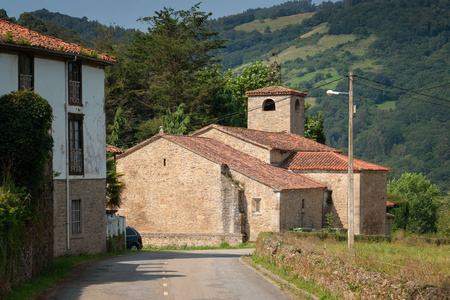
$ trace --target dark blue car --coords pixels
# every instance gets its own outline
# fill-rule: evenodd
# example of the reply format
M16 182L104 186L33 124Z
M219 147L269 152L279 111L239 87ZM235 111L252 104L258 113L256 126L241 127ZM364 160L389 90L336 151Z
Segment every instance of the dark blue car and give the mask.
M139 250L142 249L142 240L141 236L134 228L126 226L126 245L127 249L135 250Z

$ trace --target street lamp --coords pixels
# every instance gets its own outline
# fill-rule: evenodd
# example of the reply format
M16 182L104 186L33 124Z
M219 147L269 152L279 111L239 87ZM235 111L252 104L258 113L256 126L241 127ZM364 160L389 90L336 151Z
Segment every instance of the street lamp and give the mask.
M348 248L353 250L354 242L354 187L353 172L353 115L354 111L353 104L353 81L354 77L353 72L350 72L349 77L349 92L338 92L330 90L326 92L328 96L334 95L347 94L349 95L348 106Z

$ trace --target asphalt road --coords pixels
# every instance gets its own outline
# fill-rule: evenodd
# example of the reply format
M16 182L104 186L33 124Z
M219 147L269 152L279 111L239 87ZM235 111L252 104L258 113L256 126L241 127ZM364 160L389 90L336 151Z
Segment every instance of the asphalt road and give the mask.
M108 300L121 299L163 299L167 300L202 299L230 299L285 300L293 298L285 293L277 286L269 282L239 260L242 255L249 254L254 250L251 249L242 249L238 250L169 251L153 252L142 251L128 254L105 260L91 266L70 280L63 283L47 295L46 299L59 299L63 300L80 299Z

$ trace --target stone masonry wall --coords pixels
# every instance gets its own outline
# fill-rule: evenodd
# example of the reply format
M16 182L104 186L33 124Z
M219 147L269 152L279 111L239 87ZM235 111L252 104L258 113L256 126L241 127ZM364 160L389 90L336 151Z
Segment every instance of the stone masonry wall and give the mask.
M273 150L270 150L270 162L267 162L271 164L271 165L278 166L284 162L288 157L294 153L294 151L287 151L275 149L271 149Z
M280 193L274 191L274 189L258 182L238 172L231 170L231 177L243 190L243 210L245 211L247 219L245 226L245 231L250 241L256 241L259 233L268 231L279 232L280 230L280 208L281 202ZM260 212L253 212L253 199L260 199Z
M249 97L248 102L248 128L251 129L273 132L285 132L298 134L304 137L304 99L298 96L282 95L277 96L257 96ZM262 111L263 103L268 99L275 101L275 111ZM297 100L299 100L299 104L297 108L295 104Z
M355 234L384 234L384 226L386 219L386 181L387 171L364 171L359 173L354 173L354 212ZM335 213L335 226L347 228L347 220L348 216L347 205L347 181L348 177L347 172L333 172L317 171L315 172L299 172L300 174L326 185L328 189L332 191L332 206L328 205L324 200L324 215L329 212Z
M348 177L347 172L308 171L300 171L299 173L304 176L321 183L321 184L326 185L328 190L332 191L332 203L331 207L324 202L323 218L325 218L325 214L330 212L334 214L335 220L334 226L337 227L347 228L348 221L347 198L347 181ZM355 207L354 211L355 229L355 234L360 234L359 219L359 201L360 197L359 184L360 176L358 173L354 173L354 203Z
M245 234L245 212L243 208L243 200L240 196L242 191L237 184L233 182L229 176L229 169L224 170L222 167L221 184L221 200L222 208L223 233L228 234L234 234L239 233L239 235Z
M119 159L117 170L124 173L123 179L125 186L123 197L123 204L119 213L127 218L127 225L131 226L138 230L144 238L144 244L149 243L153 245L171 244L181 246L185 244L204 243L194 237L208 236L203 241L217 242L224 236L232 236L242 242L241 225L241 219L238 202L238 188L222 176L220 165L167 140L161 138L131 154Z
M322 228L322 209L323 189L319 188L317 189L288 190L281 192L281 196L282 200L281 205L281 231L285 231L294 228L302 227L317 228ZM302 208L302 201L304 201L304 208Z
M181 247L185 246L189 247L198 246L214 246L218 247L222 243L226 242L231 246L235 246L241 244L243 241L242 234L227 234L211 233L213 234L205 233L157 233L145 232L141 234L144 245L150 245L154 247Z
M67 232L66 223L67 213L66 208L67 204L66 191L66 180L54 180L54 253L55 257L66 255L77 255L83 253L91 254L105 252L106 250L106 223L105 219L106 203L106 179L93 179L91 180L70 180L69 191L70 189L70 199L81 199L81 221L82 233L73 235L70 226L70 249L68 249L67 240Z

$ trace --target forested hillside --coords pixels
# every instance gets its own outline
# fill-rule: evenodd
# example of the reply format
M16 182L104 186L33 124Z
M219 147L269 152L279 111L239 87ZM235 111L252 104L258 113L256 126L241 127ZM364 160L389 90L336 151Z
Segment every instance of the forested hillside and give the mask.
M292 1L266 9L251 9L240 14L212 20L201 14L201 35L216 43L210 50L206 64L199 64L172 77L179 90L184 88L183 83L190 82L185 91L174 95L178 99L164 102L165 93L154 80L169 80L158 76L167 60L148 64L143 55L151 56L158 48L147 53L146 46L158 46L144 33L134 32L133 43L116 44L126 34L122 29L111 27L96 36L92 34L98 23L42 10L26 14L16 22L37 28L65 26L74 37L110 51L119 58L119 63L109 71L107 82L108 100L108 118L110 125L122 118L126 119L119 137L127 147L156 132L162 121L170 119L185 125L185 133L212 122L236 126L246 124L240 116L245 115L245 89L255 88L274 80L263 80L260 74L267 74L267 67L276 61L281 67L282 85L308 92L307 101L312 104L308 114L315 117L322 111L327 145L347 150L347 96L325 96L325 90L349 91L346 75L352 70L356 76L354 101L357 107L354 119L354 147L355 157L392 167L390 175L397 178L404 172L422 173L446 192L450 190L450 42L450 0L346 0L315 5L308 0ZM215 64L215 58L221 59L222 69ZM194 76L196 80L184 80L182 76ZM117 115L118 107L123 107L123 112ZM217 30L217 35L205 33ZM168 42L164 37L159 43ZM260 60L262 65L254 66ZM234 74L225 70L232 69Z
M101 24L97 21L90 21L85 17L81 18L73 17L55 12L51 12L45 9L38 10L31 12L25 12L20 15L19 20L13 17L9 17L6 10L0 8L0 19L6 20L31 29L41 33L62 39L66 41L82 44L92 47L94 43L93 41L101 38L106 35L110 35L116 43L129 37L135 30L129 29L125 29L119 26L108 25L108 26Z
M281 65L283 84L309 92L308 101L313 104L310 113L322 112L328 145L345 150L347 146L347 98L343 96L326 97L325 90L348 91L347 79L343 77L353 70L356 76L354 101L357 107L354 122L355 140L354 144L356 157L392 167L391 176L397 177L404 172L421 172L448 192L450 176L450 84L449 1L358 0L324 4L314 9L303 8L305 12L316 12L299 14L292 8L293 15L275 18L266 17L262 12L250 10L232 19L220 19L210 25L221 30L218 38L228 38L227 47L219 56L226 68L239 69L258 60L268 65L275 60ZM344 79L319 88L315 88L340 78ZM286 3L288 8L296 1Z

